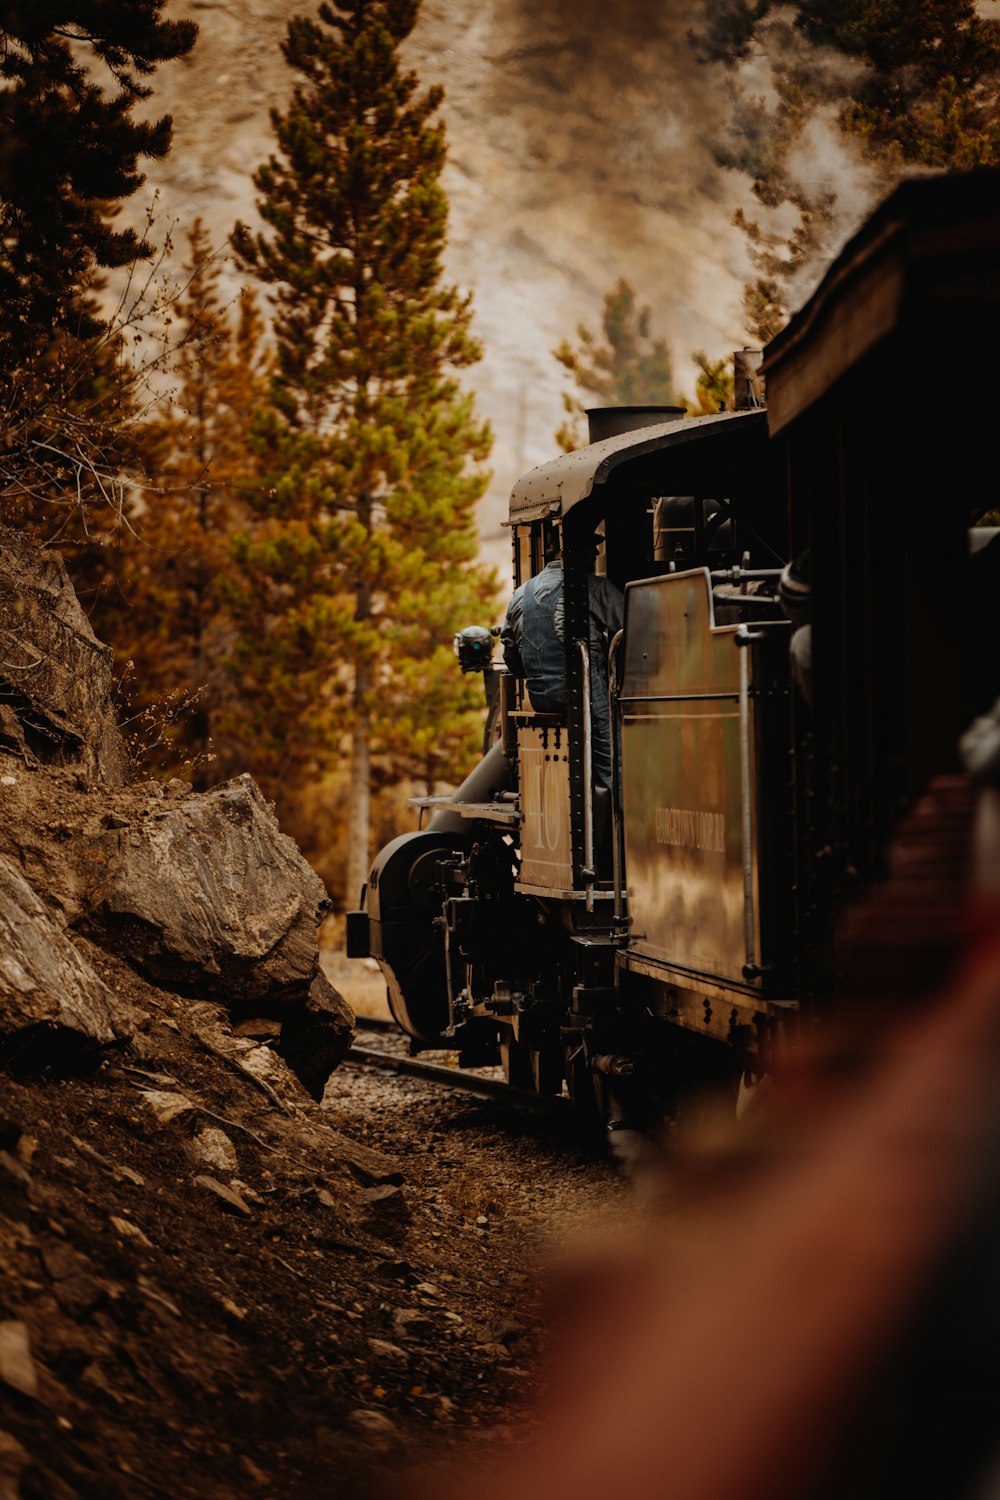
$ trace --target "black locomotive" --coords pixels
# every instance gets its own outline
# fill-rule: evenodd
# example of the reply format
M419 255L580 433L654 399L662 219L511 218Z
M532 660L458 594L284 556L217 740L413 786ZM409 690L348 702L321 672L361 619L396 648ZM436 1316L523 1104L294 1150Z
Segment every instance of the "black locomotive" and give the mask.
M375 859L359 912L348 917L349 953L375 955L386 976L392 1013L417 1047L455 1047L467 1065L502 1060L509 1082L546 1093L567 1089L582 1111L601 1111L613 1095L631 1109L668 1109L685 1083L728 1079L735 1090L765 1073L776 1026L817 1013L838 990L838 913L878 876L896 823L935 774L955 768L960 732L998 693L996 545L973 551L969 532L997 503L991 390L969 399L962 372L982 371L1000 332L1000 177L989 173L905 183L847 246L809 302L765 352L766 410L746 370L739 410L693 419L648 410L599 413L589 446L534 469L515 484L510 503L515 585L537 573L556 540L564 566L566 713L536 713L519 679L496 671L498 740L447 805L429 805L427 826L394 839ZM587 579L597 533L600 569L625 592L625 627L610 649L613 787L593 784Z

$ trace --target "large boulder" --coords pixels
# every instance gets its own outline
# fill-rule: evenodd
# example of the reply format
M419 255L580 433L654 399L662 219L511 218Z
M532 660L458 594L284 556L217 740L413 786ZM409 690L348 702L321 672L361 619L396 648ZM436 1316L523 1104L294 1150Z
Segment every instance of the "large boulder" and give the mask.
M281 1023L276 1048L316 1097L353 1036L353 1014L319 971L317 925L328 904L325 889L292 840L282 834L269 804L248 774L198 795L184 782L125 785L127 758L112 705L111 652L95 640L58 555L37 549L18 533L0 527L0 860L6 860L0 891L0 1008L0 1039L31 1028L76 1033L99 1046L119 1037L105 988L70 940L73 929L122 956L160 988L225 1004L236 1022L272 1019Z
M26 760L78 768L87 779L119 786L125 779L127 758L111 697L113 653L95 638L58 554L32 545L20 532L0 526L0 746Z
M285 1010L277 1051L313 1098L321 1099L330 1076L350 1047L354 1037L354 1014L344 999L330 983L321 970L314 976L304 1002Z
M104 859L91 861L91 884L84 926L100 942L112 947L158 983L182 993L221 999L238 1008L273 1007L306 999L318 970L317 924L329 904L325 888L291 839L281 833L271 808L250 776L245 774L207 792L160 800L128 826L103 834Z
M0 852L59 913L64 924L123 957L159 987L224 1004L236 1021L269 1017L281 1022L279 1050L308 1090L316 1096L353 1039L353 1014L318 969L317 925L328 904L325 889L292 840L282 834L269 804L249 775L196 795L185 782L146 783L116 788L78 785L78 774L57 768L29 767L0 751Z
M51 914L15 867L0 857L0 1051L16 1054L18 1047L42 1038L49 1054L62 1035L69 1043L102 1046L126 1039L131 1029L116 1008L112 993L75 948L58 919Z

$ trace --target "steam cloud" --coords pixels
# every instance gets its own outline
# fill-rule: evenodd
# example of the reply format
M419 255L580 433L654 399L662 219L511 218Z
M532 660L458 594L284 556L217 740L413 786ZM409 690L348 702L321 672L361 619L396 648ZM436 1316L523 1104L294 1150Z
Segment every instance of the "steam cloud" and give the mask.
M711 149L729 122L733 77L720 66L700 66L686 38L705 23L705 0L492 0L425 0L405 55L424 83L443 82L450 154L445 182L451 203L448 277L475 293L476 326L487 357L468 377L495 429L494 480L481 517L493 558L506 570L509 543L498 529L512 481L524 468L553 456L564 378L550 351L581 322L596 326L605 293L623 276L653 310L653 330L671 341L678 385L692 391L691 351L702 348L718 358L745 340L741 291L750 269L747 243L730 219L737 205L753 209L749 178L719 167ZM237 217L252 222L255 196L249 174L273 147L267 108L282 105L292 81L277 48L290 15L313 8L302 0L241 0L240 6L203 7L195 0L175 0L178 15L195 14L203 31L191 61L157 75L155 107L175 114L175 148L164 163L149 164L149 188L160 188L162 221L178 220L179 232L199 213L220 245ZM805 143L804 167L835 154Z
M491 112L511 131L511 146L522 158L526 207L543 215L546 243L557 248L568 241L590 243L590 280L595 314L617 275L624 275L653 308L682 361L693 345L721 343L720 353L740 334L739 293L746 248L729 226L734 197L746 187L717 167L709 142L725 108L721 70L699 66L687 41L689 30L703 21L703 0L636 0L611 7L600 0L551 0L546 4L513 0L496 8L494 66L490 95Z

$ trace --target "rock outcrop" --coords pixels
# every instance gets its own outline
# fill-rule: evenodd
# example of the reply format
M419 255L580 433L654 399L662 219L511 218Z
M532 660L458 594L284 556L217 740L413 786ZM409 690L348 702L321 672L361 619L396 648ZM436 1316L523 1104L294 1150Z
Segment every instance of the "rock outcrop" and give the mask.
M77 767L86 778L116 786L125 781L127 759L111 696L113 652L95 638L58 553L35 548L19 531L0 527L0 746L25 762Z
M96 872L87 902L87 928L101 942L114 947L146 975L179 992L218 998L246 1008L262 1002L269 1008L306 997L318 968L316 925L328 906L325 889L292 840L281 833L271 809L248 774L211 790L157 803L148 814L106 837L107 859Z
M71 1040L102 1046L126 1039L132 1030L117 1012L111 992L75 947L56 917L50 913L19 872L0 857L0 1056L11 1038L21 1037L23 1045L68 1033Z
M129 1032L128 1018L116 1015L115 999L73 943L74 931L122 957L154 984L180 995L224 1004L236 1023L254 1017L276 1018L275 1048L316 1098L351 1041L354 1016L320 971L316 928L328 905L325 889L292 840L282 834L269 804L247 774L197 795L186 782L124 784L127 759L111 699L111 653L95 639L58 556L36 550L18 533L0 529L0 935L8 940L0 962L0 1036L76 1034L97 1046L119 1041Z

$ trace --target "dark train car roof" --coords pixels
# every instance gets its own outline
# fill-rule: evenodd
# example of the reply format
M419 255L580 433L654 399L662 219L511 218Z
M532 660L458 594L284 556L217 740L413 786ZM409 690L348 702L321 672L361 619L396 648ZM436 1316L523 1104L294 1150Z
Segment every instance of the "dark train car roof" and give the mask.
M649 456L705 440L727 445L732 439L759 431L762 437L766 431L766 413L760 411L729 412L692 419L683 418L645 427L593 443L532 469L516 482L511 497L508 515L512 525L554 514L566 515L572 508L614 477L619 477L622 466Z
M763 370L767 383L768 421L772 435L780 432L819 399L861 359L905 322L916 328L923 309L948 299L957 306L1000 298L1000 170L909 180L896 189L845 247L806 304L766 349Z

